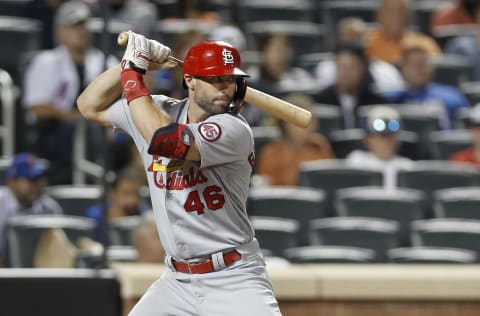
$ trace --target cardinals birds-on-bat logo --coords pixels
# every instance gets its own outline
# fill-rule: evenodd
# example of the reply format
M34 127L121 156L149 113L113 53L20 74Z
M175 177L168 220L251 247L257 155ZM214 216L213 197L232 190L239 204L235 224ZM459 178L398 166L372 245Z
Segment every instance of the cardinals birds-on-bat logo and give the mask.
M209 122L205 123L203 123L199 125L198 129L201 136L206 140L210 142L213 142L219 139L221 135L221 129L219 125L215 123Z

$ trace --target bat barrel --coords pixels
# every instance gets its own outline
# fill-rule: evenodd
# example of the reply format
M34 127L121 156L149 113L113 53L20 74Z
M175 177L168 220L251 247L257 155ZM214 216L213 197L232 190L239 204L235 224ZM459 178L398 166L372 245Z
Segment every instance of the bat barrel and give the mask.
M245 97L245 101L264 111L269 113L274 116L300 127L305 128L311 124L312 118L312 114L311 112L280 99L250 87L248 87Z

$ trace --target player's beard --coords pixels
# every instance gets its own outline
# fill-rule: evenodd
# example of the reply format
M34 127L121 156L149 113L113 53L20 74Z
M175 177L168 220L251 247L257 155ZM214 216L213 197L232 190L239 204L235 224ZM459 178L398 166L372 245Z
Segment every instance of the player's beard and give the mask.
M217 96L213 98L209 98L204 95L202 96L196 95L196 100L195 100L199 107L203 109L207 113L211 115L225 113L232 101L232 97L225 94L222 96Z

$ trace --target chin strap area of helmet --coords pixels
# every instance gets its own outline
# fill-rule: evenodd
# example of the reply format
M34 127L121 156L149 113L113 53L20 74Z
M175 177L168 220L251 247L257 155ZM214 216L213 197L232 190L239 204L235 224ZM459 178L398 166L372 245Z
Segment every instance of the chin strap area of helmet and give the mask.
M240 111L243 105L247 87L247 83L245 79L245 77L238 77L236 80L236 89L234 94L233 97L232 103L227 110L227 112L232 113L238 114Z

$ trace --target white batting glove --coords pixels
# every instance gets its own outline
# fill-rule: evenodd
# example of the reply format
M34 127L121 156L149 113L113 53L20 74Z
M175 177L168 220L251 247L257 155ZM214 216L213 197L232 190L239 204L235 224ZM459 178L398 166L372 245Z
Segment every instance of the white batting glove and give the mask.
M155 40L149 40L150 47L149 45L150 50L149 50L151 58L151 60L157 63L162 64L168 61L168 58L171 52L171 49L167 46L164 45Z
M151 41L143 36L144 35L137 34L131 31L128 31L128 43L124 55L122 59L122 69L126 69L130 68L143 74L145 74L148 68L151 57Z

